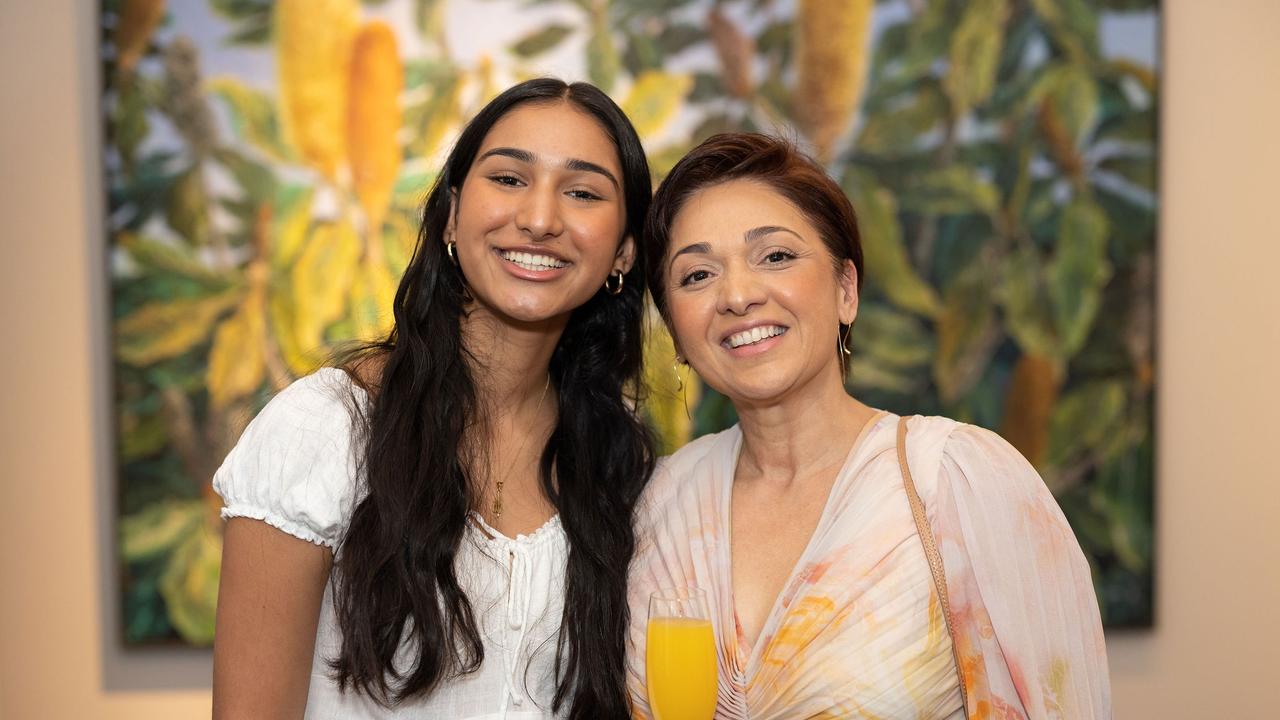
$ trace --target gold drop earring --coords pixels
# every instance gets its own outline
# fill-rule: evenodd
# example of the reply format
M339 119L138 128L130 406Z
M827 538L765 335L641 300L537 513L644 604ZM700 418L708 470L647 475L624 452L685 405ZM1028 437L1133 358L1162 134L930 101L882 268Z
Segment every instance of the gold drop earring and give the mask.
M691 413L688 404L688 395L685 391L685 386L680 371L679 366L683 364L687 366L687 362L677 353L674 357L673 366L673 373L677 383L677 394L680 395L686 414L687 419L692 420Z

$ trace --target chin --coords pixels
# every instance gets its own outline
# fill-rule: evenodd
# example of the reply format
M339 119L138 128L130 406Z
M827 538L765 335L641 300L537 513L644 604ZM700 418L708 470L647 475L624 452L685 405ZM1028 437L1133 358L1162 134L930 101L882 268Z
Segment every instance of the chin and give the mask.
M735 403L742 402L757 404L781 401L795 384L791 378L783 377L774 372L753 373L749 376L736 376L722 388L712 387Z

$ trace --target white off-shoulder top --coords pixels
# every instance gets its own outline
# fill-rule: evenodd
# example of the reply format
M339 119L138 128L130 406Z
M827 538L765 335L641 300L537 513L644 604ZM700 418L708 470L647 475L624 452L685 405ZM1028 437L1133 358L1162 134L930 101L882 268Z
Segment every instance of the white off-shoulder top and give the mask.
M464 720L529 720L558 717L550 710L555 691L554 662L564 602L564 577L569 545L557 515L532 534L506 538L474 513L456 559L458 580L474 608L486 656L480 670L444 684L427 697L415 699L388 710L359 693L342 693L329 674L328 661L338 653L341 644L330 584L326 586L320 614L305 718L309 720L368 720L394 718L446 718ZM367 398L342 370L327 368L294 382L277 396L253 420L215 475L214 488L224 500L223 518L242 517L263 521L287 534L338 551L353 512L365 490L351 436L350 400L367 403ZM408 644L402 646L396 663L407 668L416 655Z
M897 415L881 414L855 440L831 490L823 514L754 644L743 636L734 607L729 518L734 472L744 437L738 427L694 441L663 461L647 488L638 513L638 550L630 572L631 633L629 638L628 679L637 718L650 718L645 678L646 619L648 595L657 589L694 586L706 590L717 647L718 693L717 720L791 720L801 718L896 718L1036 720L1100 720L1110 717L1110 697L1104 639L1088 564L1061 511L1035 470L1008 443L989 431L943 418L910 418L906 447L911 472L943 561L955 637L952 641L908 499L897 454Z

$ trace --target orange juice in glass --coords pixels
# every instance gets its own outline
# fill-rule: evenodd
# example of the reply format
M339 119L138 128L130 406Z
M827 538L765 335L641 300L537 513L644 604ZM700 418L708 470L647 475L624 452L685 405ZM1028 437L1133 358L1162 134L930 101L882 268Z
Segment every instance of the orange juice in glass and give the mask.
M647 631L646 670L648 698L655 720L709 720L714 716L717 694L717 671L714 635L708 612L705 593L696 587L656 591L651 595Z

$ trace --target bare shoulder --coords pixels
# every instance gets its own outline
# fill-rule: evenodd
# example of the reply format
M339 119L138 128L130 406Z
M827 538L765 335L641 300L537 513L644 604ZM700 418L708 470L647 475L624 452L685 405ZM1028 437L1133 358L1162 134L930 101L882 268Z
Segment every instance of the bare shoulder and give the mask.
M390 350L378 349L359 356L344 364L341 368L351 379L354 383L372 397L376 395L380 387Z

